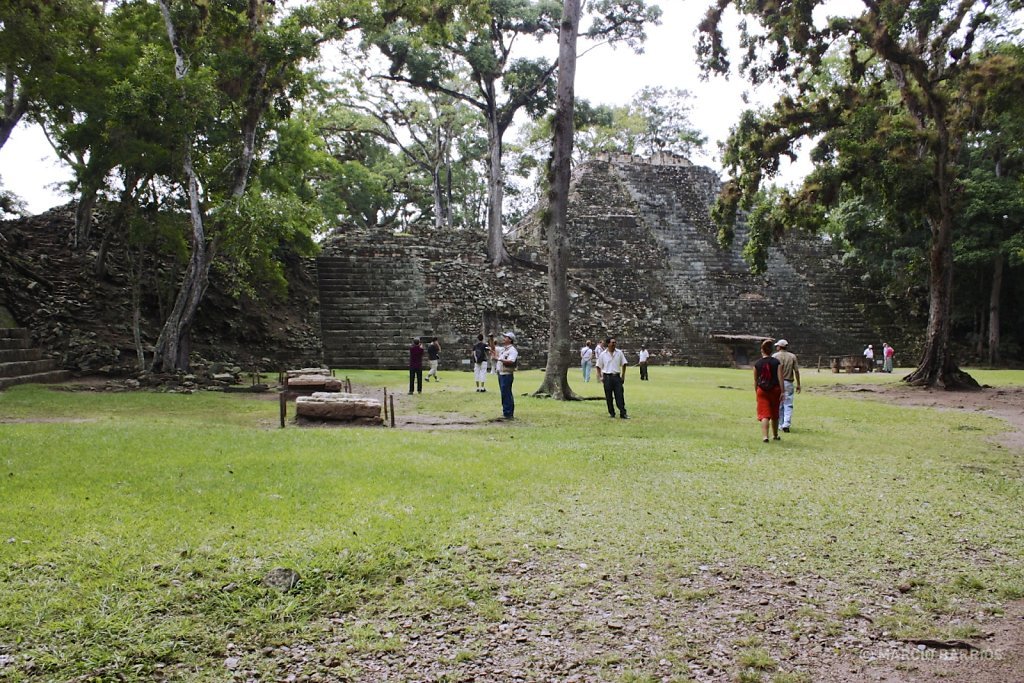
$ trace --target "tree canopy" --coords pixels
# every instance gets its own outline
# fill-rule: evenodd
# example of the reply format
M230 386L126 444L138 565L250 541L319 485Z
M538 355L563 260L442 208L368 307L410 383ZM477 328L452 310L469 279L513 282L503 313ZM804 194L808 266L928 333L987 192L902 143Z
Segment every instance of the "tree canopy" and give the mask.
M865 198L901 229L914 230L921 225L928 227L928 321L918 369L906 378L910 383L958 388L977 384L958 369L950 345L954 237L961 228L957 219L964 173L960 158L971 135L980 129L994 103L984 95L996 82L1016 93L1024 83L1019 66L998 47L1009 34L1014 3L1002 1L980 3L943 1L867 2L851 16L829 15L825 2L770 5L742 0L719 0L701 23L700 56L708 72L727 72L730 63L721 28L727 8L733 8L742 16L740 70L752 83L777 82L783 93L769 109L744 112L727 145L724 161L735 177L723 192L715 213L727 241L739 210L751 210L759 200L772 200L751 214L749 255L756 269L763 268L766 247L794 227L820 229L830 210L852 195ZM800 141L811 141L815 169L795 191L767 196L758 193L778 171L781 157L794 155Z

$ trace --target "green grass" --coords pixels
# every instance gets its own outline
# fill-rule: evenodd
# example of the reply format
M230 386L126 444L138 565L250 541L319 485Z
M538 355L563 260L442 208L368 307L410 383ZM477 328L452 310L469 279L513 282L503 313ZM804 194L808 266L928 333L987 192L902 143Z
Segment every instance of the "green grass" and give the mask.
M18 663L0 671L13 680L62 680L76 675L150 677L156 665L173 667L181 680L218 680L228 641L275 645L314 634L329 616L375 607L398 614L414 609L472 610L487 621L502 619L493 568L512 558L570 555L612 571L643 561L669 576L711 563L792 574L820 574L850 585L895 583L899 571L921 586L908 596L936 614L950 608L950 597L1009 599L1024 592L1023 475L1019 455L985 441L1005 425L984 415L938 412L842 397L824 389L835 383L884 384L898 381L899 373L849 376L804 370L804 393L797 399L793 433L770 445L760 443L749 371L654 367L651 382L626 381L630 421L608 420L603 401L566 403L520 396L540 385L539 371L517 373L517 423L489 423L463 430L277 429L278 402L222 394L72 393L27 385L0 392L0 653L13 652ZM490 418L501 415L497 387L476 395L470 373L447 372L421 396L400 401L397 411ZM373 625L352 626L350 642L361 652L399 652L402 646ZM304 577L297 590L283 594L259 585L260 577L278 565L295 568ZM405 392L405 372L344 372L358 384ZM914 612L894 610L884 625L895 633L926 627ZM997 386L1024 385L1024 372L976 371L978 381ZM695 603L714 598L714 591L664 586L663 595ZM583 571L563 576L570 593L588 581ZM601 387L577 382L573 388L596 398ZM838 617L854 619L860 608L851 601ZM477 650L460 649L455 659L471 662Z

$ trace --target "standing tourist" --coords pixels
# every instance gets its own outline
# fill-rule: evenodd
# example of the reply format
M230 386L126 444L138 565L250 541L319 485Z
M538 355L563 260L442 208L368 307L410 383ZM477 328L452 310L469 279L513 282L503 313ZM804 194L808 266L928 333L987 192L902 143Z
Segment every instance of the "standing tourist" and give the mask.
M581 365L584 383L589 383L591 374L591 370L595 357L594 344L592 340L587 340L586 344L580 349Z
M439 362L439 357L441 350L441 346L438 340L438 338L434 337L426 349L430 366L430 368L427 374L427 381L430 381L430 377L433 377L435 381L441 381L437 373Z
M782 432L790 432L794 401L794 393L801 393L801 383L797 357L792 353L788 351L788 340L781 339L774 344L779 350L772 356L781 363L781 372L783 383L782 402L780 412Z
M642 345L639 353L639 364L640 381L649 381L648 370L648 363L650 355L645 345Z
M484 341L483 334L478 334L477 341L471 349L471 356L473 363L475 386L476 384L476 392L486 392L486 382L488 367L488 358L490 354L490 348Z
M425 351L419 338L414 338L409 350L409 395L413 394L415 388L418 393L422 393L423 374L422 369L422 362Z
M780 440L778 429L780 402L783 381L780 361L771 356L772 342L769 338L761 343L760 349L762 357L754 365L753 371L757 410L757 418L761 425L761 431L764 443L769 442L769 422L774 440Z
M883 343L883 371L887 373L893 373L894 357L894 348L887 343Z
M503 418L507 420L513 420L515 407L512 387L519 354L515 346L515 336L513 332L509 331L502 335L502 348L497 354L498 377L501 399Z
M863 355L867 362L868 366L868 372L873 372L874 366L874 355L873 346L869 343L864 351Z
M597 364L603 383L607 406L611 418L615 417L615 407L617 407L620 419L629 419L624 401L624 378L627 361L622 351L616 348L617 344L616 339L609 338L605 349L598 358Z

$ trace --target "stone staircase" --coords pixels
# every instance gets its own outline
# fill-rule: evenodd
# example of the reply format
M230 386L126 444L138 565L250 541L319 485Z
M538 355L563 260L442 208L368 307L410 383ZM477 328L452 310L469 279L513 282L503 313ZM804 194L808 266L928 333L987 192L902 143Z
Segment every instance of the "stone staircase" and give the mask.
M429 336L433 329L425 294L425 279L419 260L402 253L382 254L379 247L353 251L344 256L325 256L317 259L317 266L324 361L329 367L371 369L399 369L408 367L408 350L413 336Z
M64 381L71 375L68 371L59 369L57 360L43 358L41 349L33 348L28 328L0 328L0 391L14 385L28 383L47 383Z

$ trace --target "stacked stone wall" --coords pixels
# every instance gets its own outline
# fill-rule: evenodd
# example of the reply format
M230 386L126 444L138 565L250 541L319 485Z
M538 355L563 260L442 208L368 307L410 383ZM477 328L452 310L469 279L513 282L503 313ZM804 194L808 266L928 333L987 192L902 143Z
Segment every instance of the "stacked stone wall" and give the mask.
M878 338L864 321L863 308L869 297L841 267L827 243L817 238L792 238L770 251L767 274L754 276L741 256L746 229L740 224L734 247L721 248L708 212L721 184L715 172L675 158L652 164L621 156L594 161L577 171L570 191L568 223L571 237L570 294L574 346L613 334L631 355L645 342L658 363L726 366L753 358L753 337L786 337L808 363L818 356L858 352L862 340ZM406 367L408 346L413 336L439 336L445 349L441 366L460 366L477 334L514 329L526 367L544 366L549 324L545 245L539 211L516 228L508 243L517 263L494 271L484 253L486 238L482 232L425 230L407 234L352 232L335 235L318 261L325 362L338 367Z

